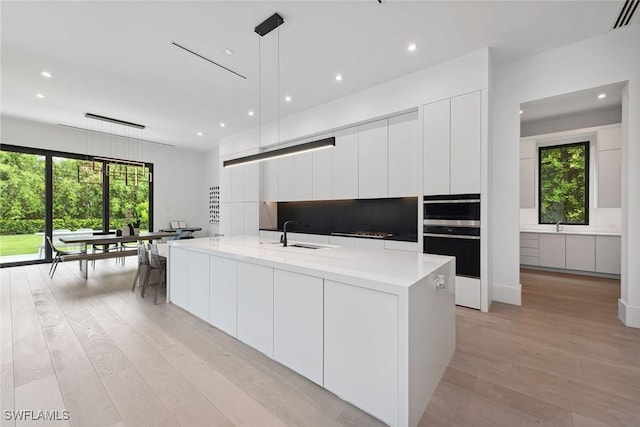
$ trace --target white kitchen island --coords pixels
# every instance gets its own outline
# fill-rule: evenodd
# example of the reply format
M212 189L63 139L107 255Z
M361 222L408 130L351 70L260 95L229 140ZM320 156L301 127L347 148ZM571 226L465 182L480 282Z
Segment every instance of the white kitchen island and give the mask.
M168 300L311 380L391 426L416 426L455 349L455 313L454 306L455 258L398 251L369 250L325 245L318 249L282 245L246 236L169 241Z

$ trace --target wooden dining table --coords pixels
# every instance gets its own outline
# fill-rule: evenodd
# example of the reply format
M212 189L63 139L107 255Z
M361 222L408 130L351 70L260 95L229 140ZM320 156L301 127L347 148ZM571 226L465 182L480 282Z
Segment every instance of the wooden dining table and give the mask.
M65 236L60 237L59 240L63 243L71 245L105 245L148 241L150 242L167 238L172 238L177 236L177 232L148 232L137 235L119 236L111 234L103 235ZM100 254L93 253L74 255L69 258L80 262L80 272L86 280L88 276L88 260L122 256L136 255L137 250L132 249L130 250L109 252Z

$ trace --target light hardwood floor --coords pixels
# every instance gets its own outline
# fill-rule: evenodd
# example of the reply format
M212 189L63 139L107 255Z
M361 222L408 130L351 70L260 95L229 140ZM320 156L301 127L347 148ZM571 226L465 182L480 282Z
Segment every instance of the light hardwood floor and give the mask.
M171 304L154 306L151 300L129 290L136 266L130 263L125 268L111 260L101 260L86 282L79 276L76 263L61 263L53 281L47 275L48 265L1 269L0 302L0 392L2 409L69 410L71 419L55 425L89 426L139 425L227 426L381 426L378 421L280 365ZM640 426L640 330L623 327L616 319L619 285L617 281L523 271L523 308L495 303L489 314L457 308L457 350L422 419L420 426L510 426L533 425L566 426ZM2 414L1 425L15 425Z

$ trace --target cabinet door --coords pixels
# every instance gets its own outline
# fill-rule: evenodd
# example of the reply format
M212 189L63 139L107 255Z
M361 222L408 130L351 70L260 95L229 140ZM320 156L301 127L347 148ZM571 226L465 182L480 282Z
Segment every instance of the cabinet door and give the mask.
M416 196L418 193L417 189L418 173L418 159L421 154L418 143L417 125L418 113L416 111L389 119L388 136L389 140L388 144L388 163L389 167L388 186L389 197L412 196Z
M587 271L595 271L595 236L583 235L566 235L566 268L569 269Z
M358 173L359 185L358 198L371 198L386 197L388 194L388 122L386 119L363 125L358 127L358 160Z
M210 257L210 323L216 327L235 337L237 336L236 319L237 298L236 261L214 256Z
M288 156L277 159L278 165L278 201L290 201L294 199L294 161L293 156Z
M598 155L598 207L603 208L617 208L621 207L621 149L613 149L615 150L599 151Z
M324 387L338 396L380 419L388 425L397 425L398 402L398 303L396 295L366 289L331 281L325 279L324 342Z
M170 301L181 308L187 309L187 298L189 263L189 253L184 249L176 247L170 247L170 255L169 259L170 263L169 274Z
M596 272L612 274L621 274L621 238L617 236L596 236Z
M423 165L424 175L423 190L425 195L450 194L450 99L425 105L423 108L423 137L424 141L423 158Z
M273 312L274 338L274 359L318 384L323 385L323 280L320 278L274 269L274 296L273 300L274 308Z
M294 164L294 200L302 201L307 200L312 200L313 170L313 153L309 152L307 153L303 153L293 156Z
M220 199L221 203L231 202L232 198L231 194L232 192L232 172L233 168L225 168L222 166L223 162L222 160L219 165L220 175Z
M244 232L244 220L243 203L231 203L231 216L232 214L231 223L231 235L242 235Z
M480 193L480 169L481 139L482 130L481 125L481 91L451 98L451 138L450 151L451 159L450 163L451 171L450 178L451 194Z
M242 165L229 168L231 172L231 202L242 202L244 197L243 193L244 175L244 169L247 165Z
M243 193L242 202L257 202L259 193L259 175L260 165L257 163L251 163L253 164L248 164L238 167L243 169Z
M335 147L333 148L324 149L312 152L313 166L312 164L313 172L312 195L313 200L328 200L332 198L333 186L333 158Z
M237 339L273 358L273 269L249 263L237 262Z
M535 208L535 158L529 158L527 159L520 159L520 208Z
M220 204L220 229L222 234L226 236L231 236L233 231L232 228L232 215L233 217L232 208L232 203L224 203L224 202Z
M357 128L341 131L336 134L336 145L333 150L334 154L333 181L333 199L352 199L358 197L358 137Z
M565 235L561 234L545 234L539 233L539 265L541 266L559 268L565 268Z
M263 201L278 201L278 159L273 159L262 162L263 174Z
M209 302L210 298L209 293L209 255L202 253L193 251L189 251L188 258L188 280L187 303L187 311L204 320L209 321Z
M243 235L251 235L258 236L258 202L249 202L247 203L242 203L243 207Z

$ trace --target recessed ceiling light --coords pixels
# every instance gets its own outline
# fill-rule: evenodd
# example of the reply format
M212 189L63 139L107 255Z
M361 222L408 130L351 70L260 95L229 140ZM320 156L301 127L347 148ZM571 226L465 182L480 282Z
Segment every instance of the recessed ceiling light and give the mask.
M40 72L41 76L48 78L52 78L52 74L49 72L45 70L45 71Z
M220 127L225 127L225 123L221 122L220 125Z
M249 111L248 112L249 117L250 116L254 116L254 112L251 110Z
M226 48L228 49L225 49L224 53L227 55L232 55L234 52L230 49Z
M343 76L341 74L337 74L335 77L336 82L337 81L341 81L343 80Z
M201 132L197 132L198 137L199 136L202 136L204 134Z
M598 99L602 99L606 98L606 94L604 93L602 93L598 95Z
M35 96L38 98L43 99L41 98L45 98L45 96L41 93L37 93Z
M523 110L519 110L519 114L523 115L521 114L523 114Z
M417 44L413 43L412 43L410 44L409 44L407 48L409 52L413 52L413 51L417 50Z
M284 97L285 101L290 102L292 100L291 96L288 95Z

